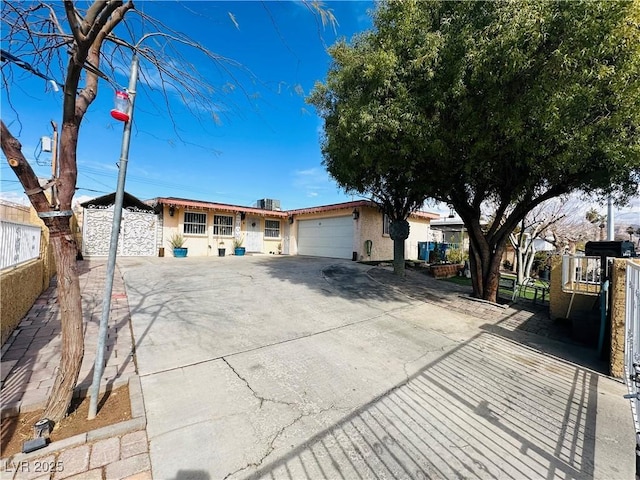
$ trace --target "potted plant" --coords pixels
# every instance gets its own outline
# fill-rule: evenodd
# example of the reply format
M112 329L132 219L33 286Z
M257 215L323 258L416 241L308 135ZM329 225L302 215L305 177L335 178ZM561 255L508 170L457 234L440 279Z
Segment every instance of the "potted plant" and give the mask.
M237 256L241 256L245 255L245 247L242 246L244 238L242 237L237 237L233 239L234 253Z
M173 250L174 257L183 258L187 256L188 250L184 245L186 240L182 234L175 232L168 241Z
M220 257L224 257L225 255L226 250L224 241L222 240L220 240L218 244L218 256Z

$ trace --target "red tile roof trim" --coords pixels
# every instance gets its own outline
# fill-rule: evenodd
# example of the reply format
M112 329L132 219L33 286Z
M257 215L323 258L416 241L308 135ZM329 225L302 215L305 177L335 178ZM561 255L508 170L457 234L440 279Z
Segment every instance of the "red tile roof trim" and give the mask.
M276 211L266 210L254 207L248 207L225 204L182 199L169 197L170 198L159 198L155 199L155 205L169 205L234 212L242 212L266 216L272 216L284 218L290 216L334 211L339 210L350 210L356 208L378 208L377 204L368 200L360 200L335 204L283 211ZM418 211L411 214L411 218L438 219L441 215L423 211Z
M199 201L190 200L168 197L170 198L158 198L154 200L157 205L171 205L185 207L197 208L233 212L241 212L266 216L271 216L285 218L288 216L287 212L267 210L254 207L250 207Z
M366 200L355 201L307 208L292 210L288 211L288 214L293 215L297 215L315 213L319 213L344 209L352 209L360 207L361 208L368 207L378 209L378 205L372 201ZM418 211L411 214L411 217L419 218L432 219L440 218L440 214L422 211Z

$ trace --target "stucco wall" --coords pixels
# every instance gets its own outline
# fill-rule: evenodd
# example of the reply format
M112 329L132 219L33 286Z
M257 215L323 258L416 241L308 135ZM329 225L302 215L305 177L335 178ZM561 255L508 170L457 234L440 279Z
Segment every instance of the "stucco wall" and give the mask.
M626 271L627 259L615 259L613 266L611 286L611 344L610 367L610 374L615 377L621 378L624 373L625 322L626 306ZM640 259L633 259L634 263L640 264Z
M285 236L288 231L286 219L281 217L259 216L247 216L243 221L239 214L227 211L201 210L184 209L176 206L173 217L169 215L169 207L164 204L162 216L162 245L165 249L165 256L172 256L169 240L173 234L184 232L184 211L190 211L207 214L207 222L206 235L196 235L184 234L186 241L185 245L188 249L188 256L218 256L218 249L221 241L224 245L226 255L233 255L233 241L236 234L246 239L247 223L248 218L258 218L261 232L262 248L262 253L276 252L279 244L284 249ZM213 235L213 224L214 216L219 214L234 217L233 229L235 234L228 236ZM264 237L264 219L280 221L280 238L274 239L268 239ZM243 246L247 247L246 241Z
M360 211L360 216L357 222L357 226L358 230L354 236L356 239L356 244L354 249L358 254L358 259L365 261L391 260L393 257L393 242L388 235L383 235L383 216L376 208L362 208ZM372 240L371 256L367 256L365 245L366 240Z
M362 208L358 222L358 229L356 232L357 244L354 250L358 252L358 259L364 261L373 260L371 261L388 260L393 259L393 242L389 236L383 234L383 216L376 208ZM429 220L425 219L412 217L409 220L410 229L409 236L405 242L405 258L414 260L418 259L418 242L427 242L431 237L429 225ZM372 241L372 252L370 257L366 255L365 243L368 239Z
M45 277L44 260L38 259L23 264L15 268L3 270L0 276L0 306L1 345L3 344L29 310L42 291L42 284L39 280Z

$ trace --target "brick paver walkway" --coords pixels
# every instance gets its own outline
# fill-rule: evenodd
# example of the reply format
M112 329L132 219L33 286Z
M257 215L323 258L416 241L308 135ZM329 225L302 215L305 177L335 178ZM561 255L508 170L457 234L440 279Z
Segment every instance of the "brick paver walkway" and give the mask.
M122 479L143 480L151 478L147 437L143 422L135 422L124 426L136 431L125 431L117 426L103 431L92 440L92 435L79 436L53 443L39 452L2 459L0 466L0 478L15 479L30 478L59 479L68 478L117 480ZM60 316L55 282L38 298L31 309L2 347L1 356L1 382L0 399L3 417L21 412L43 408L53 382L60 355ZM101 381L103 386L110 385L115 387L126 384L136 372L128 302L122 277L117 269L114 278L108 333L105 370ZM83 310L85 353L79 377L79 391L86 392L93 381L93 371L106 273L106 260L85 260L78 263Z

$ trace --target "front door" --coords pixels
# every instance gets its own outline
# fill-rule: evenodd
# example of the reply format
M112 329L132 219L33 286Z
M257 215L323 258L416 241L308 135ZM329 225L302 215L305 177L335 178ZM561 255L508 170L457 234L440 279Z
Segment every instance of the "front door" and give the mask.
M245 246L247 252L262 252L263 248L263 244L262 223L260 217L246 217L246 233Z

